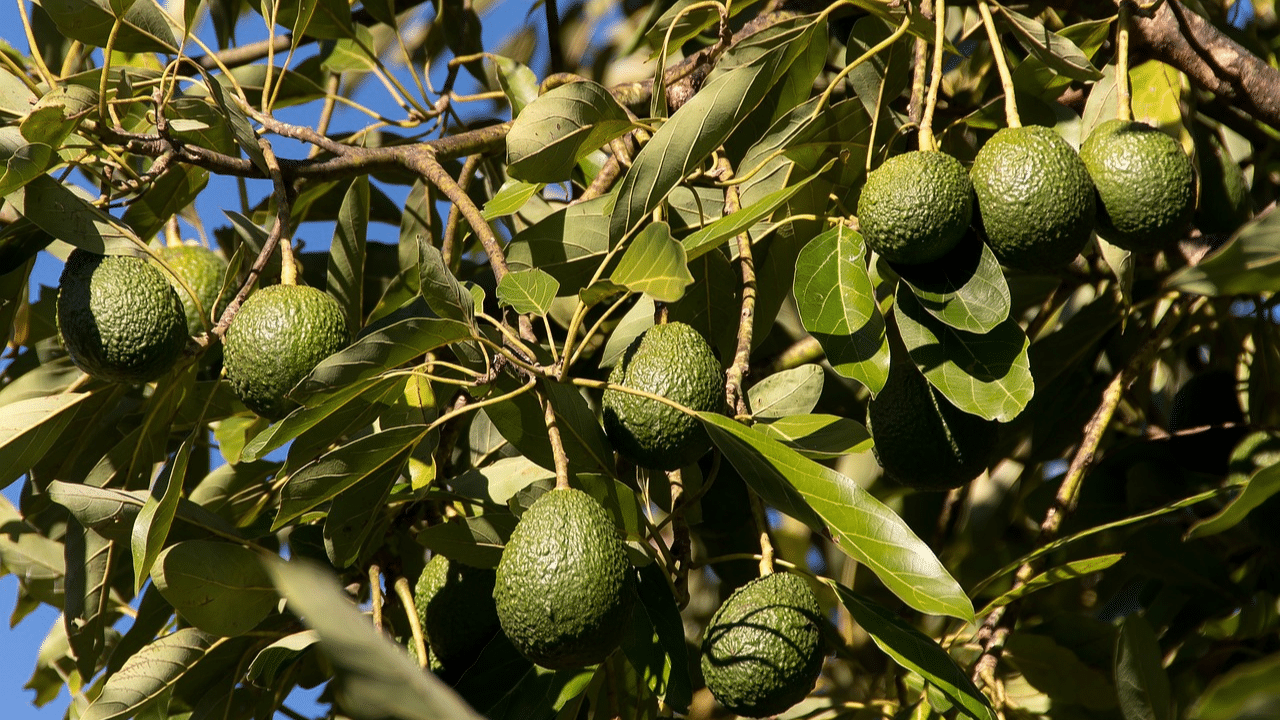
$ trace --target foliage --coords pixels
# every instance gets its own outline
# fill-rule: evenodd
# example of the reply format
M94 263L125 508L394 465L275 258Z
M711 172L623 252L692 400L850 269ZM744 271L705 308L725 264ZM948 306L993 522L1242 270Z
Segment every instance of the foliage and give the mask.
M822 609L825 663L817 686L787 717L1274 718L1280 706L1280 535L1272 518L1280 488L1280 333L1275 320L1280 218L1276 211L1280 28L1273 3L1154 2L1122 23L1114 3L1072 3L1070 9L964 3L939 17L916 1L538 2L511 36L491 41L486 0L191 2L43 0L21 5L29 47L0 46L0 333L9 344L0 378L0 481L19 500L0 499L0 570L19 579L13 625L43 604L59 609L28 684L40 705L70 690L69 718L267 718L312 687L332 718L721 717L698 671L701 634L722 601L772 563L808 578ZM939 261L891 265L866 245L855 216L867 172L918 146L945 151L968 168L988 138L1020 117L1077 147L1095 126L1128 112L1174 139L1201 169L1197 225L1151 254L1131 254L1094 236L1072 263L1033 271L1006 268L973 231ZM554 484L582 489L606 510L624 543L637 601L618 648L597 666L545 670L527 661L500 632L448 683L429 672L411 591L429 556L494 569L521 514ZM69 359L56 323L56 292L33 271L39 258L66 259L72 250L162 259L184 237L198 236L230 264L182 360L152 383L114 383L85 375ZM684 322L707 340L725 370L725 414L666 405L701 424L715 447L698 461L664 474L619 460L599 418L608 375L640 333L662 322ZM252 289L295 280L329 293L355 335L288 392L293 409L273 423L246 409L221 375L220 342ZM994 460L952 493L911 491L883 477L864 421L867 403L885 387L891 363L921 377L959 411L1000 425ZM266 41L237 43L245 22L265 23ZM1235 58L1207 76L1202 57Z

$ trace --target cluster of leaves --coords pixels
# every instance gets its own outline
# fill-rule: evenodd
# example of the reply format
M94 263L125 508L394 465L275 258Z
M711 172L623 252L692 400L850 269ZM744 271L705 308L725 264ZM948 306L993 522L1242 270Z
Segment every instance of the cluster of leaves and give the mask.
M0 231L0 327L10 349L0 385L0 486L22 480L20 503L1 500L0 569L20 579L13 624L43 603L59 609L29 684L41 705L70 688L73 718L267 718L297 689L323 686L335 713L361 717L637 717L708 712L689 646L724 596L754 575L759 547L749 495L764 501L778 560L813 575L835 620L824 681L793 713L978 717L1234 718L1247 707L1273 713L1280 670L1278 540L1265 515L1275 502L1280 336L1272 319L1280 240L1275 203L1275 131L1230 111L1161 59L1136 57L1131 73L1133 114L1181 139L1205 177L1248 166L1244 210L1203 214L1197 231L1154 257L1131 257L1099 240L1078 263L1051 276L1007 272L977 243L929 267L893 268L869 254L851 220L866 169L907 148L919 107L916 41L932 42L935 24L917 5L856 0L809 15L780 3L625 2L621 18L575 2L551 31L593 49L592 62L540 82L527 63L531 30L486 53L473 3L304 2L183 4L173 16L152 1L46 0L30 7L31 50L0 48L0 146L6 227ZM54 320L55 288L31 288L36 252L148 253L147 242L178 220L203 230L193 208L215 176L258 178L264 199L227 211L212 236L231 261L223 294L234 295L252 265L260 283L274 282L280 265L253 259L307 221L334 226L329 252L299 252L303 279L338 298L360 335L292 391L302 407L273 425L245 410L218 378L216 317L193 355L152 386L110 385L82 375L62 350ZM349 599L371 603L379 627L403 645L412 635L401 577L413 584L428 550L477 567L494 567L518 516L558 476L591 493L615 518L637 568L640 606L619 653L598 667L552 672L532 666L498 637L449 689L363 618ZM736 417L699 414L717 450L671 478L618 462L598 419L599 392L614 361L658 317L687 322L709 339L745 398ZM862 409L884 385L890 361L915 363L935 389L963 411L1002 423L1001 457L987 476L949 496L906 492L879 477ZM1024 122L1050 125L1075 142L1115 112L1111 9L1027 15L995 5ZM1002 121L1002 92L975 7L947 12L949 63L934 127L942 149L967 163ZM225 48L242 13L266 14L271 37L254 47L188 56L205 13ZM1274 64L1275 21L1257 1L1248 48ZM401 107L390 119L351 99L372 76ZM356 132L328 133L334 102L372 116ZM649 79L610 87L591 79L635 59ZM1088 470L1079 497L1054 497L1066 464ZM310 143L308 159L275 158L267 135ZM280 123L273 111L293 104L316 113L308 127ZM1053 538L1036 531L1048 511L1068 515ZM393 228L398 244L370 240L374 223ZM446 76L440 91L423 86L433 65ZM1196 6L1219 27L1228 27L1221 8ZM455 90L475 83L484 110ZM993 655L1001 661L974 680L974 665Z

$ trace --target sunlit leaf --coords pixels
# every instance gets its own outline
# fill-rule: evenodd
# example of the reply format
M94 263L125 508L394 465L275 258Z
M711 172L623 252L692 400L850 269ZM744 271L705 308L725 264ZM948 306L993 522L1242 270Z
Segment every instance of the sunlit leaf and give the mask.
M861 423L847 418L824 414L802 414L766 419L753 427L810 459L820 460L837 458L850 454L864 452L871 449L872 443L870 435Z
M673 302L683 296L686 287L694 281L687 267L687 256L683 245L671 237L669 226L665 223L656 222L650 224L631 241L611 277L612 282L622 285L634 292L643 292L660 301Z
M1026 582L1004 593L987 604L977 615L985 616L995 609L1006 605L1022 597L1050 586L1066 581L1085 577L1092 573L1099 572L1113 565L1124 557L1123 552L1074 561L1052 568L1035 576Z
M500 303L510 307L518 313L525 314L546 315L549 311L560 285L558 281L547 273L537 268L526 270L513 271L506 274L498 284L495 294Z
M8 404L0 415L0 469L0 487L6 486L21 476L46 453L75 415L76 406L90 397L90 393L64 393L59 395L33 398Z
M194 628L183 628L154 641L129 658L120 669L106 681L100 694L84 712L81 720L122 720L135 716L173 687L194 665L223 641Z
M602 85L588 81L568 83L552 89L531 102L516 117L507 136L507 170L511 177L528 182L559 182L569 178L578 160L629 130L632 124L624 109Z
M1072 79L1084 82L1096 81L1102 77L1102 73L1095 68L1081 49L1069 39L1049 30L1040 22L997 4L995 7L1024 48L1056 72Z
M994 329L1010 316L1010 294L1007 283L993 252L974 235L967 235L957 247L935 262L918 265L893 267L924 309L947 326L973 333L985 333Z
M157 481L157 486L149 496L135 520L131 536L131 544L134 572L134 592L140 591L156 558L164 545L177 511L188 464L196 436L187 437L164 472ZM160 492L160 497L155 496L155 492ZM158 486L163 482L163 490Z
M823 383L823 371L820 365L806 364L798 367L772 374L750 388L748 395L753 416L759 419L779 418L791 415L805 415L813 410L822 393Z

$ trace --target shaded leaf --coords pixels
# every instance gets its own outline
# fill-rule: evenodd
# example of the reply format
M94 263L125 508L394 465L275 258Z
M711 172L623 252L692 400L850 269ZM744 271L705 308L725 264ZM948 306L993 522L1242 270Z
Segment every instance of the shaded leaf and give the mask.
M411 452L405 452L402 458L394 459L366 477L337 495L331 502L323 531L326 553L335 568L349 567L358 560L362 546L376 526L386 507L386 502L394 484L400 476Z
M1008 286L994 253L973 234L965 237L955 249L936 261L920 265L893 267L925 310L948 326L973 333L984 333L992 330L1009 317L1011 301Z
M1273 209L1240 227L1227 243L1196 265L1185 267L1173 273L1166 282L1167 287L1183 292L1212 296L1228 296L1272 291L1280 281L1280 213Z
M278 598L270 579L263 569L258 553L239 545L225 542L189 540L168 547L158 556L151 572L152 579L163 596L185 620L204 632L228 637L240 635L253 629L276 608Z
M498 284L495 295L501 304L511 307L516 313L525 314L545 315L549 312L560 285L558 281L546 272L536 268L508 272Z
M123 224L81 198L70 189L47 175L40 175L5 197L5 201L13 206L15 210L45 232L57 239L96 254L136 254L141 241Z
M82 676L89 677L93 675L105 644L106 611L110 602L110 578L119 548L116 543L72 522L64 539L66 558L66 600L63 615L63 623L71 651Z
M1066 581L1084 577L1092 573L1099 572L1113 565L1124 557L1123 552L1074 561L1052 568L1032 578L1025 583L1004 593L987 604L977 615L985 616L995 609L1006 605L1020 598L1044 588Z
M516 523L516 516L503 512L488 512L483 515L463 518L461 522L457 521L444 522L424 529L416 535L418 542L434 552L470 566L481 568L496 568L503 549Z
M1035 393L1027 352L1028 342L1026 335L1014 319L1008 318L986 334L975 334L948 327L929 314L911 293L898 293L896 300L898 326L911 359L934 387L961 410L991 420L1006 422L1020 414Z
M43 174L55 159L54 147L42 142L33 143L24 138L17 127L0 127L0 159L4 164L0 171L0 196L9 195Z
M712 222L681 240L689 260L696 259L717 247L727 240L748 230L759 221L771 215L821 174L827 171L834 163L833 159L815 173L793 184L767 194L753 202L748 206Z
M1217 534L1233 527L1245 519L1249 512L1261 505L1268 499L1280 491L1280 464L1275 464L1258 470L1240 487L1240 491L1226 506L1210 517L1196 521L1186 532L1185 539L1189 540Z
M4 487L26 473L28 469L45 455L73 418L78 404L91 397L91 393L63 393L44 397L37 397L10 403L4 406L4 412L0 414L0 487Z
M193 628L184 628L154 641L129 658L120 669L106 681L100 694L81 716L82 720L122 720L135 716L167 692L199 661L224 641Z
M400 378L376 376L351 382L332 393L322 402L310 407L298 407L283 419L253 436L245 445L240 454L240 460L247 462L256 461L291 441L341 410L362 401L376 401L403 382Z
M746 481L767 502L824 534L829 533L841 550L873 571L885 586L910 606L924 613L946 615L971 622L974 613L968 597L932 552L895 513L844 475L808 459L766 435L723 416L698 413L713 440Z
M105 48L116 18L109 0L41 0L38 4L45 10L63 35L92 47ZM147 2L134 2L123 15L119 32L113 47L116 51L139 53L176 53L179 47L170 21L160 6Z
M208 184L209 174L207 170L181 164L171 167L158 177L145 192L129 205L121 219L128 226L140 237L151 238L161 231L168 220L176 214L191 205Z
M469 325L474 324L474 300L471 295L457 280L447 266L439 249L432 245L427 237L420 235L417 239L418 251L418 266L420 277L420 293L432 311L441 317L465 323Z
M684 627L679 608L660 566L655 563L638 569L636 587L641 609L646 614L656 636L658 644L666 657L664 684L652 689L663 698L664 702L678 712L686 712L692 700L692 683L689 673L690 659L684 637Z
M513 118L519 115L523 109L538 97L539 89L539 82L536 75L524 64L518 61L504 56L491 54L489 58L494 64L498 82L510 103Z
M259 651L250 664L246 674L248 680L262 687L272 687L282 669L319 641L319 634L313 630L304 630L281 638Z
M134 571L134 591L139 592L151 571L151 567L164 545L177 512L182 489L193 446L199 436L194 432L184 440L173 460L157 480L155 487L136 517L131 536L131 547Z
M30 109L29 113L20 124L22 136L32 143L45 143L54 148L60 148L68 137L79 125L87 110L94 109L98 100L98 94L93 90L80 85L71 84L57 86L45 94Z
M798 452L805 457L816 460L834 459L849 454L864 452L871 449L872 441L869 433L861 423L844 417L822 414L802 414L762 420L753 427Z
M684 246L671 237L669 226L664 222L656 222L648 225L631 241L611 277L612 282L621 285L634 292L644 292L659 301L674 302L682 297L687 286L693 283L693 278L687 267L688 258Z
M610 248L609 235L609 215L603 211L612 200L612 196L606 195L556 211L515 235L507 248L508 270L515 271L535 268L545 271L560 282L562 291L574 295L586 285Z
M1057 73L1075 80L1086 82L1096 81L1102 77L1102 73L1095 68L1084 53L1075 43L1059 34L1048 30L1045 26L1033 19L1020 14L1001 5L995 5L997 12L1006 20L1008 25L1025 49Z
M613 451L596 416L576 388L556 383L547 383L544 387L547 397L553 405L570 467L577 471L596 472L612 475L614 471ZM530 460L546 468L555 468L545 424L542 407L534 394L526 392L506 401L485 407L483 411L506 440ZM504 378L498 382L497 389L507 393L516 389L515 381Z
M858 380L876 395L887 380L889 367L889 350L884 319L880 313L865 263L866 249L861 235L841 224L814 238L801 251L796 263L794 294L803 326L818 341L835 371L841 375Z
M569 178L578 160L629 130L632 124L624 109L602 85L589 81L579 81L556 87L535 99L517 115L507 135L507 169L511 177L528 182L559 182Z
M370 203L370 184L367 176L362 175L352 180L343 198L329 251L326 291L336 299L344 311L347 327L355 334L363 325L363 286Z
M116 540L126 540L130 538L136 517L151 496L147 490L129 491L113 488L103 488L54 480L49 484L48 493L53 501L63 506L83 525L106 537ZM236 532L234 528L202 506L180 497L175 517L179 520L221 536L236 537Z
M1116 691L1102 673L1082 661L1076 653L1058 643L1051 637L1024 632L1013 632L1006 641L1006 655L1032 686L1053 698L1068 703L1078 703L1092 710L1105 710L1116 706Z
M1187 713L1187 717L1196 720L1239 720L1244 717L1263 717L1280 707L1280 652L1249 662L1245 662L1214 678ZM1255 708L1264 715L1245 714Z
M1150 625L1142 615L1136 613L1126 616L1121 623L1115 657L1115 681L1121 710L1126 720L1173 720L1169 678L1162 664L1162 653L1154 632Z
M297 395L329 397L330 393L342 390L349 384L369 378L435 349L468 339L472 336L472 329L462 322L437 318L411 317L388 325L359 339L353 344L321 361L293 392Z

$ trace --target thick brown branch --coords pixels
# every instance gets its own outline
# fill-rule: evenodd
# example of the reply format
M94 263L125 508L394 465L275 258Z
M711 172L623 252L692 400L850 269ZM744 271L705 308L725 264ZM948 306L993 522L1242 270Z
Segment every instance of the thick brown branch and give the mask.
M1167 0L1148 16L1130 0L1117 0L1116 4L1128 3L1134 9L1131 30L1133 40L1145 47L1157 58L1183 71L1198 86L1226 99L1259 120L1273 127L1280 126L1280 72L1221 32L1208 20L1190 11L1176 0Z

